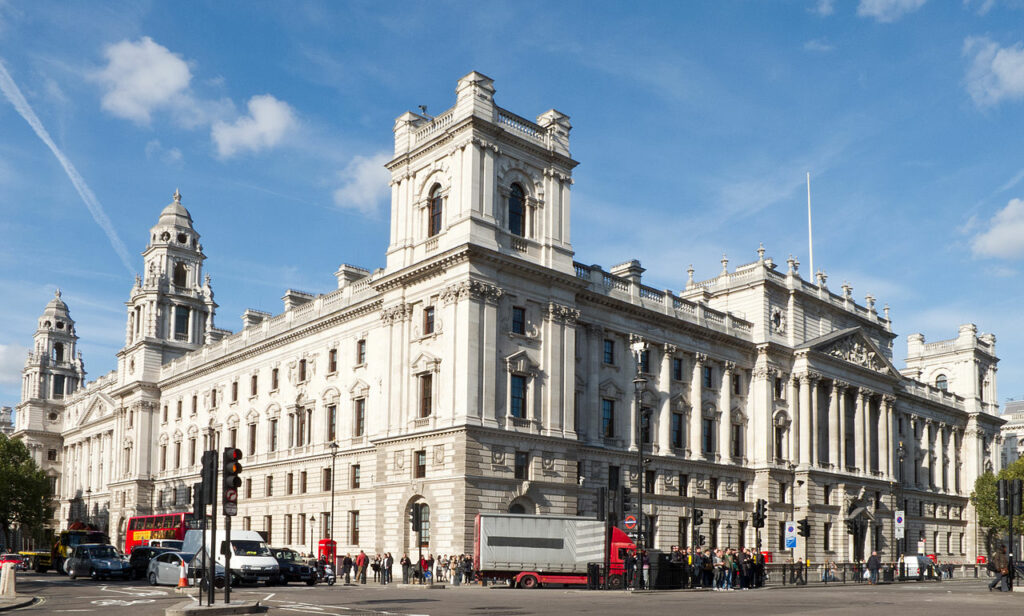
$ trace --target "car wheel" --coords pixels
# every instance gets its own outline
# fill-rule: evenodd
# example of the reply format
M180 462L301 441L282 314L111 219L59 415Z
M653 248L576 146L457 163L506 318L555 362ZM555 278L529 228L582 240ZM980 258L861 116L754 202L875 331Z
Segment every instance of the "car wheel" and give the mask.
M221 577L217 577L215 581L214 585L216 589L223 589L225 586L225 578Z
M75 580L77 576L76 577L76 573L73 568L69 567L67 571L67 575L71 580Z
M306 583L308 586L312 586L316 584L317 581L316 578L312 578L308 580L307 579Z
M535 576L531 575L526 575L520 579L520 587L524 589L536 589L539 585L539 580Z
M155 572L149 574L148 578L151 585L155 586L158 584L157 577Z

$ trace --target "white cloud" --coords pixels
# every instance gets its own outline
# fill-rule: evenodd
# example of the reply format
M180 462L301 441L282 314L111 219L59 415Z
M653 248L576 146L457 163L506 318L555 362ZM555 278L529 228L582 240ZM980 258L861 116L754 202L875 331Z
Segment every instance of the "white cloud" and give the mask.
M976 3L971 0L964 0L963 2L964 6L969 8L973 4L978 4L977 14L982 16L987 14L995 5L995 0L980 0Z
M152 111L159 108L171 108L182 103L180 97L187 94L191 78L191 72L187 63L178 55L146 36L137 42L123 41L107 47L104 53L108 61L108 65L94 76L108 89L102 99L102 108L117 116L143 124L149 124Z
M1011 199L1005 207L994 215L987 230L975 236L971 241L972 250L975 255L1002 258L1016 258L1024 256L1024 199Z
M145 152L148 159L158 159L167 165L180 166L183 161L183 155L178 147L165 148L158 139L148 141L145 147Z
M925 4L926 0L860 0L857 10L857 14L862 17L867 17L874 18L877 22L888 23L896 21L905 15L915 11Z
M1024 99L1024 45L1018 43L1011 47L1000 47L997 43L986 37L969 37L964 41L963 54L971 58L971 64L967 71L966 80L967 90L977 106L986 107L994 105L1005 99L1011 100Z
M818 1L815 7L814 12L822 16L826 16L830 15L834 13L834 0L818 0Z
M803 48L805 51L820 52L829 52L834 50L834 46L825 39L823 38L809 40L803 44Z
M21 377L21 371L25 363L28 348L15 344L4 345L0 343L0 383L16 383L20 381Z
M251 97L248 104L249 115L238 118L234 123L216 122L212 128L211 135L217 146L219 157L226 158L245 150L254 152L277 145L297 123L293 109L286 103L268 94Z
M339 207L356 210L364 214L373 214L378 210L381 204L387 200L390 194L390 173L384 166L390 159L389 152L382 152L369 157L355 156L339 175L342 181L342 186L334 191L334 202Z

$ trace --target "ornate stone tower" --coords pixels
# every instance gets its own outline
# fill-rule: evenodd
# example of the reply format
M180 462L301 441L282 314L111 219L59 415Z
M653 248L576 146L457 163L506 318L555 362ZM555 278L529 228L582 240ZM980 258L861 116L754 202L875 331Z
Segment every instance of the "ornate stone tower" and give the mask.
M208 276L203 277L202 265L205 258L189 213L181 204L181 194L176 189L172 202L164 208L157 223L150 231L150 240L143 254L145 270L141 279L137 276L128 301L125 347L119 352L118 379L121 385L136 381L156 382L161 365L209 341L214 335L214 317L216 305Z
M455 106L435 117L408 112L396 119L394 159L387 165L392 174L391 232L386 264L389 272L435 257L468 242L571 274L573 270L570 236L570 200L571 172L577 163L569 157L569 117L552 109L530 121L495 105L493 80L475 71L458 80Z

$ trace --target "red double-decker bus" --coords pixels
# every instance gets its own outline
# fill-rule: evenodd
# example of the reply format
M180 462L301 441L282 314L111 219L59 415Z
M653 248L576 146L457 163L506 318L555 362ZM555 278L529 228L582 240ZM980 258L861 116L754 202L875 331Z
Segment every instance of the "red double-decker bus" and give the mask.
M126 537L125 554L129 554L134 546L141 545L148 545L151 541L159 539L174 540L180 541L184 539L186 531L193 517L191 513L171 513L165 514L133 517L129 519Z

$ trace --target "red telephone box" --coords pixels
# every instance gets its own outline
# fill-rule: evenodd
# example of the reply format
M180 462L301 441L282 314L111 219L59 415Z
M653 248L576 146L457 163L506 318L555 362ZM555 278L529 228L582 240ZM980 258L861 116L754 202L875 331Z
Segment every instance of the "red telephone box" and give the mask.
M336 542L331 539L320 539L318 547L318 559L331 564L333 568L336 563Z

